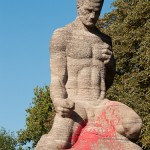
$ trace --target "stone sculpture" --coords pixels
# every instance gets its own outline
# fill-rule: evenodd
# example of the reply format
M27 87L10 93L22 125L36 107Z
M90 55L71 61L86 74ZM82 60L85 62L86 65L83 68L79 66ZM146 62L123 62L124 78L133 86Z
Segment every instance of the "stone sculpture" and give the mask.
M105 94L107 90L112 84L115 72L115 63L112 48L111 38L97 29L95 25L99 17L101 9L103 4L103 0L78 0L77 3L78 16L75 21L68 25L55 31L51 40L50 48L51 56L50 60L51 68L51 84L50 88L51 92L51 97L57 112L54 121L51 131L46 135L42 136L37 145L36 150L56 150L60 149L81 150L128 150L126 149L135 150L142 150L139 146L133 143L138 138L142 123L140 117L130 108L124 104L106 99Z

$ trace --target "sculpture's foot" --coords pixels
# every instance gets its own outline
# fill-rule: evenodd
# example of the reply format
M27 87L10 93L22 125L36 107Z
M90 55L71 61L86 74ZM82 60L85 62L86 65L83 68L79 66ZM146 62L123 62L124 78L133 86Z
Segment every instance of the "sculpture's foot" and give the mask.
M70 146L71 148L70 143L66 143L66 141L60 140L54 140L54 138L53 138L47 134L48 135L43 135L37 145L35 149L36 150L61 150L66 148L70 148Z

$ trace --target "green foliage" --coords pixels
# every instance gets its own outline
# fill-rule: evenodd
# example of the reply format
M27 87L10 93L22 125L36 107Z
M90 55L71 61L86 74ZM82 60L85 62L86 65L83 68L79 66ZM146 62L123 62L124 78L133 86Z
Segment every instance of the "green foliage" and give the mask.
M48 133L52 125L53 120L55 112L54 113L54 109L50 96L49 86L46 86L42 88L36 87L34 90L34 97L32 103L32 104L26 111L28 115L26 119L26 129L21 129L18 133L18 142L24 145L28 142L32 141L33 145L33 147L36 145L42 135Z
M116 59L116 73L115 80L113 85L108 92L108 98L114 100L122 102L133 108L141 117L143 121L143 126L138 144L141 145L144 150L150 149L150 49L149 51L150 45L150 1L148 0L140 1L142 0L116 0L113 4L114 10L103 17L98 23L98 27L104 31L107 34L112 37L113 43L114 54Z
M7 132L4 128L0 128L0 150L15 150L16 145L17 147L17 142L16 138L15 138L13 133L11 133Z

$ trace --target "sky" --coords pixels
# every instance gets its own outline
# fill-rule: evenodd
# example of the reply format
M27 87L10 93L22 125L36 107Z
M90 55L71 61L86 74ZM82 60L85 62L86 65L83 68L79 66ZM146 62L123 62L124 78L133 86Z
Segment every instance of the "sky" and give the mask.
M49 55L49 42L51 37L54 30L63 26L73 21L76 17L76 0L14 0L0 0L0 127L4 127L8 131L17 131L25 128L26 114L25 110L31 105L34 94L34 88L37 86L42 87L50 84L50 78ZM114 0L105 0L101 15L110 11L113 8L110 8L111 4Z

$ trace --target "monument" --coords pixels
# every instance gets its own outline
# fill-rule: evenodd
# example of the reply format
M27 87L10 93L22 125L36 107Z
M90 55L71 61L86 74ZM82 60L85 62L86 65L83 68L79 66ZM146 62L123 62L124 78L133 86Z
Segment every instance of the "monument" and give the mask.
M78 16L75 21L68 25L55 31L52 37L50 45L50 50L51 56L50 60L51 70L51 83L50 87L51 97L56 110L56 114L51 131L47 134L42 136L36 147L36 150L59 150L63 149L76 150L141 150L141 148L133 142L137 140L140 133L142 122L139 116L129 107L119 102L106 99L106 92L112 84L113 82L115 71L115 63L112 48L111 38L100 31L99 31L95 25L99 17L101 9L103 4L103 0L77 0L77 4Z

